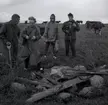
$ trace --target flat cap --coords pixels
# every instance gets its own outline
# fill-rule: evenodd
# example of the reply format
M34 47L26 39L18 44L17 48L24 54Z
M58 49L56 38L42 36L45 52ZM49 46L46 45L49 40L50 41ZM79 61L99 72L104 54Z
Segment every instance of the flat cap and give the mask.
M27 19L29 20L34 20L36 23L36 18L35 18L32 16Z

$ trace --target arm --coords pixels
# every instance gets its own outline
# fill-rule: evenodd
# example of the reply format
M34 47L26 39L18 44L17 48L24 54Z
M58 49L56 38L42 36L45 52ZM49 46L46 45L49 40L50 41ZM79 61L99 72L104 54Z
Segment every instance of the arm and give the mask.
M56 34L56 40L58 40L58 25L57 23Z
M0 31L0 38L4 40L4 42L8 42L7 35L6 37L7 27L5 23L1 28Z
M19 39L20 37L20 29L18 27L18 35L17 35Z
M65 23L63 23L62 30L65 34L66 32L65 27Z
M26 37L28 36L29 37L27 34L27 27L22 31L21 36L22 38L27 39Z
M35 35L36 35L36 40L39 40L41 38L40 29L37 25L36 27L37 31Z
M45 31L43 37L47 38L48 30L48 24L50 23L47 23L45 27Z
M31 35L31 39L35 41L40 39L41 38L40 31L39 27L36 25L35 26L35 27L32 32Z
M80 31L80 28L78 23L76 21L75 24L76 25L75 28L76 31Z
M69 32L69 30L67 28L66 30L67 22L65 22L62 27L62 31L66 34L70 33Z

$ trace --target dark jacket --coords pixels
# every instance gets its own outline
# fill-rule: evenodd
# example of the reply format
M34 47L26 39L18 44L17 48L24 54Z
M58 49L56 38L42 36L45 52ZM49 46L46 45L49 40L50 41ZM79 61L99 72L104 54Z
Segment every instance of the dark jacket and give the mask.
M0 30L0 38L3 39L4 42L8 42L6 41L13 43L14 44L18 44L18 39L20 35L20 30L18 26L17 25L13 25L10 20L9 22L5 23L1 29Z
M71 36L71 39L76 39L76 32L79 31L80 31L80 27L79 27L78 23L73 20L74 21L66 21L63 25L62 29L65 34L65 40L69 40ZM75 24L76 26L76 27L72 25Z

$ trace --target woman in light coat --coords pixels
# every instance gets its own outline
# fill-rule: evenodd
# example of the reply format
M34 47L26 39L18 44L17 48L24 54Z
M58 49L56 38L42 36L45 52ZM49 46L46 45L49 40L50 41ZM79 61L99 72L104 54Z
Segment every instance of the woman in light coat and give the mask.
M28 69L29 66L37 66L37 65L40 61L40 53L36 46L37 46L37 44L40 38L41 38L40 31L38 27L35 23L36 23L36 19L33 17L29 17L29 24L23 31L21 37L22 35L23 41L23 47L24 45L23 50L21 54L21 59L24 61L25 65L25 69Z

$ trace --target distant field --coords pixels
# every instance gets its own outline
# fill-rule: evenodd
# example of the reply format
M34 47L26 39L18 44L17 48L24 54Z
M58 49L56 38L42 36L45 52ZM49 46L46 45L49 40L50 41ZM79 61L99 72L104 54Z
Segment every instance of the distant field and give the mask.
M76 63L77 64L81 63L80 64L88 65L94 62L94 63L101 62L105 62L103 63L107 62L108 64L108 52L107 54L108 50L108 25L104 25L107 26L103 28L102 31L102 36L96 35L94 34L93 30L87 30L85 27L85 25L80 25L80 32L77 32L77 40L76 47L78 58L75 59L77 60L71 61L68 60L66 63L69 64L72 62L73 62L73 67ZM62 31L62 24L60 24L59 27L59 43L60 49L58 55L59 56L63 57L61 56L65 54L64 48L65 49L64 37L64 33ZM20 28L22 29L26 26L24 24L20 24ZM44 43L40 43L41 48L44 49ZM41 27L43 27L43 25L38 25Z

